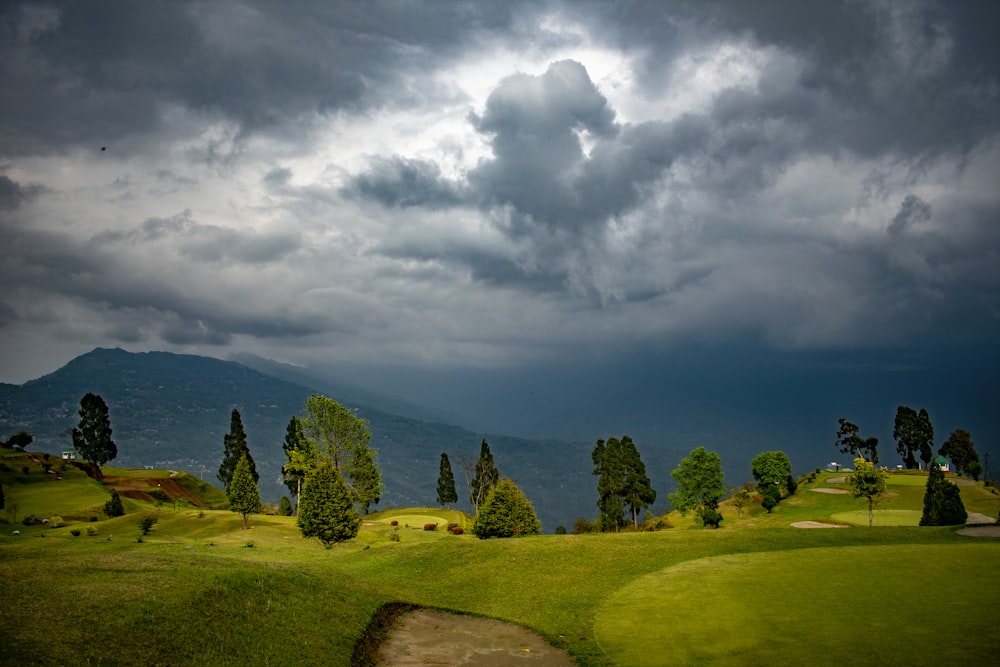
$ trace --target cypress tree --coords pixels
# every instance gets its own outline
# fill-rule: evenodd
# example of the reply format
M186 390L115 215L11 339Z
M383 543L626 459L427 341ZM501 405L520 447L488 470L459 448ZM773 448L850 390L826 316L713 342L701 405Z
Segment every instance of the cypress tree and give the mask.
M297 523L304 538L317 537L328 549L335 543L352 539L357 535L361 521L346 483L329 459L324 458L306 478L299 503L299 514Z
M230 510L241 514L243 519L243 529L248 529L248 518L249 514L261 512L261 505L258 488L251 472L248 457L245 453L236 464L231 481L227 490L227 495L230 505Z
M500 475L495 465L487 440L483 438L481 445L481 451L475 466L475 474L470 486L470 499L474 512L478 513L480 505L484 502L490 491L499 481Z
M81 406L79 410L80 420L78 426L72 429L71 434L73 445L79 455L90 463L94 476L97 480L102 478L100 467L117 456L117 447L112 437L112 430L107 405L101 397L92 393L87 393L81 400Z
M450 504L457 501L458 499L454 476L451 467L449 458L446 452L442 452L441 457L437 487L437 502L442 505L447 505L450 509Z
M125 514L122 501L119 495L115 489L111 489L111 497L105 504L103 510L104 514L110 518L122 516Z
M960 525L965 523L967 519L967 512L961 499L958 486L944 478L944 474L936 463L932 463L929 471L927 483L925 490L923 511L920 521L920 526L939 526Z
M592 455L594 466L593 474L598 476L598 495L597 506L599 510L598 522L601 530L618 530L624 522L624 512L625 506L623 495L625 487L626 471L621 443L618 439L612 437L605 441L601 439L597 440Z
M640 510L650 506L656 499L656 492L651 486L651 479L647 476L645 466L637 449L629 435L624 435L621 441L625 474L622 497L630 509L634 526L638 529L638 514Z
M364 513L368 513L370 505L378 504L383 490L381 472L375 462L376 451L367 446L361 444L355 451L349 471L352 489L356 498Z
M254 483L260 482L254 461L247 446L247 437L244 429L239 411L233 408L231 415L231 424L230 431L224 437L224 451L223 458L217 475L219 480L223 483L225 490L229 488L235 468L241 457L246 455L248 464Z

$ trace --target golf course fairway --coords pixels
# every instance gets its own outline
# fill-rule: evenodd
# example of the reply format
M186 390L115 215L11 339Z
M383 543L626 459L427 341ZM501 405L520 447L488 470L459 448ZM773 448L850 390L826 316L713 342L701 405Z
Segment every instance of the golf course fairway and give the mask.
M908 665L933 663L933 656L946 656L951 664L990 664L1000 652L1000 640L995 631L1000 612L1000 588L993 584L1000 562L1000 543L990 542L955 545L896 545L803 549L705 558L682 563L637 579L610 596L595 613L595 639L613 663L635 667L659 665L708 665L787 664L835 665L854 664Z

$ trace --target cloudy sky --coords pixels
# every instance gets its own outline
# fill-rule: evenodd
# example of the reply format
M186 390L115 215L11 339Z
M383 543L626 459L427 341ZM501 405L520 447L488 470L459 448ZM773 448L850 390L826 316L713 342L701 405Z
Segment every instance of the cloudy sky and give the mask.
M296 364L352 364L357 368L499 369L582 364L685 350L757 349L769 354L907 354L941 359L950 350L995 349L1000 336L1000 10L996 2L569 2L122 1L3 3L0 7L0 222L4 260L0 265L0 381L19 383L50 371L96 346L225 356L243 351Z

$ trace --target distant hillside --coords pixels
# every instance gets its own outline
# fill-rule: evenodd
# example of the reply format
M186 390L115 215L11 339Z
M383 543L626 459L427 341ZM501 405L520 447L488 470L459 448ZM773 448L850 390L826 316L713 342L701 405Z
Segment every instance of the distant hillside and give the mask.
M69 444L68 430L77 424L80 398L89 391L99 394L107 401L119 455L113 465L138 468L145 465L184 470L214 484L233 407L240 411L260 476L262 497L273 502L288 492L279 479L284 457L281 445L290 416L300 414L307 396L320 391L354 409L371 423L372 443L379 451L379 462L383 470L386 493L378 507L434 505L440 453L447 450L454 466L460 498L465 492L457 458L477 456L483 435L455 426L400 416L334 394L318 380L310 386L267 375L242 364L197 356L155 352L134 354L118 349L95 349L52 373L21 385L0 384L0 435L23 429L35 434L35 442L29 449L56 453ZM569 526L578 515L594 516L594 479L590 473L590 444L532 440L486 434L501 474L515 478L532 500L547 532L559 524ZM311 382L304 373L301 382Z

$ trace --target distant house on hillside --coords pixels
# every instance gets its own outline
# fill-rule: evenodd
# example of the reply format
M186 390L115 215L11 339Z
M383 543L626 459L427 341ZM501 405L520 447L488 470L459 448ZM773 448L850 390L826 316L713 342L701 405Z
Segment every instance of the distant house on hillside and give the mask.
M944 472L950 472L950 463L948 459L941 455L939 455L932 461L938 465L940 469Z
M76 450L72 448L62 450L62 460L76 460L78 456Z

